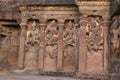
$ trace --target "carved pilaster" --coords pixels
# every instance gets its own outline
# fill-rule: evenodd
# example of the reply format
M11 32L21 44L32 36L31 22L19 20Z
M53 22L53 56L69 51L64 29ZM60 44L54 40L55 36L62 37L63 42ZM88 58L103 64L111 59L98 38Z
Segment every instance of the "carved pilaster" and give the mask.
M44 58L45 44L45 26L47 25L43 24L40 24L40 35L39 33L40 37L40 43L39 48L38 61L38 69L43 70L43 66Z
M80 37L79 33L80 34L78 26L79 26L79 24L75 24L74 27L76 27L75 33L76 37L76 42L75 40L76 44L76 54L77 52L75 59L75 63L77 73L79 69L79 35Z
M85 62L87 62L86 57L87 59L87 54L86 41L86 23L87 25L86 20L87 16L84 16L80 17L80 23L79 21L80 25L79 32L78 31L79 37L79 70L78 71L82 73L86 72L86 67L87 63Z
M58 60L57 65L57 69L60 71L62 71L63 64L62 66L63 60L63 30L64 24L59 24L59 37L58 41L59 39L58 44L58 58L57 62Z
M22 69L24 68L24 64L25 52L25 44L26 32L26 28L27 24L26 23L22 23L20 24L21 28L20 41L19 54L18 62L18 66L21 70Z
M110 22L111 24L110 19L109 17L104 17L104 56L103 54L104 60L104 72L108 72L109 69L110 71L110 62L107 61L110 61L110 52L111 54L110 47Z

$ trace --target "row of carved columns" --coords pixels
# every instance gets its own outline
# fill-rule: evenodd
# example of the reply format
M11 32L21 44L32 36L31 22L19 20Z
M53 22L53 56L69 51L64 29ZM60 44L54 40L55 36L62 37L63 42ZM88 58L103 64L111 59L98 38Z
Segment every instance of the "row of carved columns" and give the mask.
M19 53L19 57L18 66L20 69L24 69L25 65L24 67L25 61L25 44L26 36L27 30L26 32L27 27L27 23L24 23L24 22L20 24L21 28L20 42ZM40 43L39 47L38 60L38 68L39 70L43 70L44 55L45 51L44 53L45 49L45 30L46 24L41 23L40 25L39 23L40 31ZM62 70L63 62L62 64L63 60L63 57L62 59L63 53L63 29L65 25L63 24L65 23L62 23L58 24L59 28L58 35L59 36L58 39L58 51L57 56L60 56L58 57L57 58L57 70L60 71Z
M77 32L76 30L77 34L76 32L78 39L77 37L77 41L76 39L78 45L76 45L77 49L78 57L76 59L76 70L79 72L83 73L87 72L87 49L86 44L87 46L86 39L86 29L87 19L86 21L87 16L84 15L79 18L80 20L78 24L77 23L77 27L79 24L80 28L78 26ZM102 56L103 56L102 59L103 57L102 63L103 67L101 68L103 68L103 72L107 72L109 67L110 62L108 62L109 58L108 59L110 52L110 43L109 39L110 35L109 35L110 19L108 17L106 18L103 17L104 21L103 23L104 25L104 30L103 28L104 34L104 52ZM25 56L25 45L26 35L26 31L27 23L22 22L20 25L21 27L20 44L19 53L19 59L18 66L21 70L22 69L24 68ZM57 71L62 71L63 61L63 56L62 58L63 54L63 31L64 23L60 23L59 25L58 23L59 28L58 37L59 35L58 44L58 53L57 57L58 55L57 62ZM46 24L42 23L39 26L41 30L40 34L42 34L40 42L41 40L42 42L41 41L39 47L40 49L38 55L38 68L39 70L43 70L44 51L45 47L44 44L45 44L44 40L45 41L44 35L45 37L45 32L44 32Z

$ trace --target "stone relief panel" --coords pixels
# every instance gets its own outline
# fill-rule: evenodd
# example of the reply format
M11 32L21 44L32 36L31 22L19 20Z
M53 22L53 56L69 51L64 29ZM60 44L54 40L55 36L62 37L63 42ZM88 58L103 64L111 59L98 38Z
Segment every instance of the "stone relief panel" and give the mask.
M51 19L47 21L47 25L45 31L45 46L44 61L44 71L56 71L57 69L57 61L58 47L58 31L57 20Z
M87 34L86 38L87 42L87 46L89 53L94 54L92 55L99 54L103 53L103 26L102 21L103 21L101 17L88 17L88 23L86 29L86 36Z
M63 71L75 71L76 66L75 61L76 63L75 59L76 61L76 36L74 24L75 24L74 21L70 20L69 20L65 22L65 25L63 37Z
M1 28L0 35L0 56L1 54L0 59L0 68L9 69L13 69L17 68L18 55L19 45L19 28L9 27L2 26Z
M37 68L37 57L39 49L39 32L38 25L38 21L34 20L30 21L28 21L28 26L26 34L27 32L26 36L25 47L25 69L32 70L36 70Z
M86 54L87 58L86 57L87 61L87 64L86 62L87 66L87 71L90 72L94 71L95 72L102 72L104 69L104 39L103 41L104 37L103 32L103 26L104 28L103 24L103 20L101 16L88 16L88 24L86 26L86 42L87 52L87 56Z
M119 15L114 17L113 16L111 27L111 31L110 29L111 33L111 42L112 56L114 58L119 58L120 56L119 52L120 54L120 16Z

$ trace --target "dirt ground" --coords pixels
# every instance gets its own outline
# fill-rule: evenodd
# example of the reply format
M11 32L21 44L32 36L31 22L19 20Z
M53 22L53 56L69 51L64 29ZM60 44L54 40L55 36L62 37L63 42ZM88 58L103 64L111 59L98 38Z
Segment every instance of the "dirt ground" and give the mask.
M68 77L64 77L52 76L45 76L34 74L29 74L15 73L11 73L4 71L6 72L0 72L0 80L79 80L77 79L76 79Z

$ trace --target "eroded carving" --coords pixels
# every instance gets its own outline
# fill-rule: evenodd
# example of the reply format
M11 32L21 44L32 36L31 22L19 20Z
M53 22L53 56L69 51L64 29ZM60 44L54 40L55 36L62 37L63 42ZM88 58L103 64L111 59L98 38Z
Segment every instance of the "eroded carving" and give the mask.
M70 20L66 22L65 25L64 35L63 42L64 42L63 47L63 67L64 71L74 71L75 69L75 59L76 51L75 47L76 45L76 41L75 36L76 38L74 26L74 22L73 22Z
M103 31L102 18L100 17L88 17L88 23L86 27L86 36L87 34L86 38L88 51L93 54L101 53L103 50Z
M19 33L18 29L15 29L13 27L9 28L10 27L3 27L2 25L1 29L2 28L0 32L0 56L1 54L0 61L0 68L9 69L13 69L17 67L18 54L19 46ZM14 33L13 31L14 30Z
M37 69L37 58L39 47L39 31L36 26L36 21L33 20L33 22L31 26L32 26L30 30L27 31L27 34L25 44L26 47L25 52L25 68L27 69L31 69L29 70L33 69L31 70Z
M112 48L111 46L112 50L112 56L117 58L119 56L120 48L120 24L119 20L120 22L120 17L119 16L115 16L112 20L111 31L111 44Z
M48 21L48 22L45 32L46 33L45 40L45 46L46 44L45 48L44 63L44 70L47 71L55 71L56 69L57 64L57 60L58 46L58 34L57 25L57 21L55 20L52 20Z

